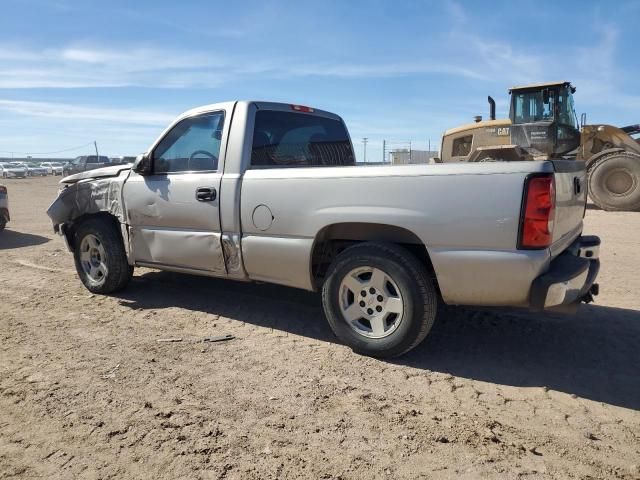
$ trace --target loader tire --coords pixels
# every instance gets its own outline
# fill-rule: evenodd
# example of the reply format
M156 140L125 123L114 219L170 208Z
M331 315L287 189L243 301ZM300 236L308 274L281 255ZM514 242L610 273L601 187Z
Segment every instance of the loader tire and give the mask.
M588 177L589 195L594 204L606 211L640 211L640 155L629 152L615 152L600 158L590 165L588 171Z

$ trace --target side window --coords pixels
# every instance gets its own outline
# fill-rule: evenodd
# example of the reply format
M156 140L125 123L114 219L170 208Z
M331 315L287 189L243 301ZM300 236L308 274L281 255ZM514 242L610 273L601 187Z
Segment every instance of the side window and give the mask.
M471 150L472 142L473 138L472 134L467 136L461 137L454 139L452 146L452 156L454 157L461 156L465 156L469 154Z
M355 158L346 128L341 121L309 114L280 111L261 110L256 113L251 160L251 168L271 168L325 166L344 166L355 165Z
M521 123L522 123L524 115L523 108L523 95L515 95L514 93L515 97L515 118L516 122Z
M218 159L220 150L221 136L224 123L224 112L215 112L187 118L179 122L161 141L153 152L153 165L154 173L164 173L198 171L216 171L218 167Z

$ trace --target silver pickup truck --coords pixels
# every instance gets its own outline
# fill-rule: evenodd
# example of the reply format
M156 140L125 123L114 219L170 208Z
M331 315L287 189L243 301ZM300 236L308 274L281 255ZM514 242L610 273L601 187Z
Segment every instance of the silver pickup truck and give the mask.
M505 162L393 166L356 166L351 140L342 118L331 113L298 105L241 101L209 105L191 110L178 117L132 166L115 166L77 174L61 180L64 187L48 211L56 232L62 235L73 253L79 278L91 292L106 294L126 287L135 266L139 266L246 281L268 282L321 292L325 314L335 334L357 352L382 357L399 355L417 346L431 330L439 304L522 307L536 309L577 305L597 292L599 238L581 236L586 199L584 163L573 161Z

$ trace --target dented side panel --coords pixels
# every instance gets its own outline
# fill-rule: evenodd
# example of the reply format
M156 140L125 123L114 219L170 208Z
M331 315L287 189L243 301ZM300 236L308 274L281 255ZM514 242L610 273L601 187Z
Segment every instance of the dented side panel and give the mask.
M248 277L244 267L243 254L241 244L241 234L229 234L223 233L221 238L224 257L228 276L231 278L238 280L248 280Z
M131 233L131 242L136 261L140 263L163 265L169 265L189 269L206 271L217 276L224 276L226 272L223 263L219 261L222 257L222 248L219 233L174 230L168 229L142 229L132 228Z
M196 191L200 188L208 188L220 192L220 181L222 174L218 172L199 172L141 176L133 171L124 188L124 195L126 199L126 213L131 234L132 255L135 263L151 263L159 265L193 269L198 272L205 271L221 276L226 275L226 271L221 242L221 233L219 215L220 199L217 194L213 200L201 201L196 198Z

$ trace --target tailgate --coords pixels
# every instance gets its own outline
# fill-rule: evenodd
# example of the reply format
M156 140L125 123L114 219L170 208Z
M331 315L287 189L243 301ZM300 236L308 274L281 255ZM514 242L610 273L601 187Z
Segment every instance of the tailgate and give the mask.
M587 193L586 169L584 161L566 160L553 160L555 182L556 200L555 218L551 251L552 255L555 256L560 253L581 233L582 229Z

